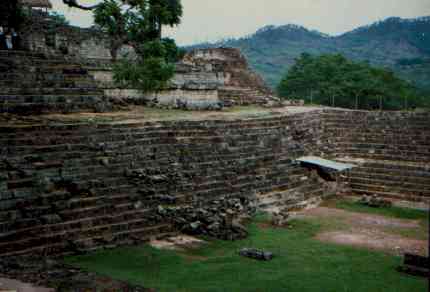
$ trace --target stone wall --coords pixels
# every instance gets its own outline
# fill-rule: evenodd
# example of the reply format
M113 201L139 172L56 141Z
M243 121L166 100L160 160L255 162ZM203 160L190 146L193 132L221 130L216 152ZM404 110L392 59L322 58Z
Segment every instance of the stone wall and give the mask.
M222 105L229 106L234 105L267 104L274 100L272 93L261 77L250 69L245 58L238 49L228 48L219 48L217 49L207 49L195 50L186 54L184 58L176 64L176 72L169 84L167 90L157 94L143 94L131 89L116 89L113 80L111 71L109 67L88 66L88 70L99 84L99 87L104 89L108 97L129 98L135 101L156 101L158 105L169 107L186 107L192 109L213 109L218 108Z
M31 253L66 253L127 244L169 234L175 231L172 224L163 215L159 207L199 206L220 198L249 198L295 189L294 196L284 198L284 202L271 202L272 205L282 205L290 208L323 194L321 185L311 172L294 163L293 159L315 149L322 127L318 111L305 114L269 118L231 121L194 121L121 124L98 124L11 126L0 127L0 150L0 255L13 255ZM220 210L219 216L227 216Z
M171 213L177 212L186 219L190 210L199 210L196 219L209 212L213 217L222 218L237 211L232 208L240 202L257 200L260 208L274 212L305 207L318 202L327 192L329 185L314 171L295 164L295 158L304 155L319 155L352 162L359 165L344 178L355 193L368 193L409 200L430 201L429 113L387 113L321 109L302 113L256 119L158 122L119 124L91 124L12 126L0 126L0 255L13 255L40 252L48 254L69 253L133 243L174 233L183 222ZM196 223L186 227L213 232L213 224L204 227ZM219 213L213 213L213 206L220 206ZM230 238L229 234L222 234L223 238Z
M97 84L94 79L83 66L77 62L73 62L67 59L59 57L54 58L39 53L16 51L0 51L0 113L7 113L21 115L34 115L52 113L93 112L112 111L113 107L112 103L106 98L102 89L98 88Z
M137 94L136 90L128 88L118 89L112 80L111 59L109 39L101 32L91 28L87 29L58 24L53 21L43 13L34 13L31 24L20 32L22 40L22 47L28 51L55 59L65 59L73 63L79 63L91 74L98 83L98 88L106 90L106 95L112 98L122 99L126 98L141 103L147 101L153 102L155 97L156 105L170 107L182 107L187 106L191 109L217 109L221 106L259 104L267 104L274 101L271 90L266 86L262 78L250 69L245 58L238 49L230 48L222 48L195 50L186 54L184 58L176 64L176 73L170 82L168 89L160 94ZM130 46L123 46L118 54L120 58L127 56L133 58L135 53ZM118 96L111 96L114 92Z
M374 194L395 198L418 201L430 201L430 113L408 112L378 112L339 110L325 110L323 116L325 128L323 142L326 146L323 152L328 156L355 163L360 166L352 170L349 174L348 180L353 191L357 193Z
M46 14L34 12L30 24L22 28L21 32L22 44L24 48L32 52L53 56L61 56L76 60L82 60L91 59L111 61L110 46L109 41L104 34L94 29L88 28L86 29L72 26L57 24L50 19ZM123 46L119 53L120 57L133 52L129 46Z

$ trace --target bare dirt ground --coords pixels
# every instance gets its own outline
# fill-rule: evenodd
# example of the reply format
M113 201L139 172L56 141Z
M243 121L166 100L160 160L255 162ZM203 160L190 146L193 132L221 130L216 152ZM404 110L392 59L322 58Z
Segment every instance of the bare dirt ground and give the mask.
M153 247L158 249L173 250L183 250L189 248L196 248L206 243L202 240L195 237L190 236L186 235L178 235L180 236L171 237L161 240L151 240L149 244Z
M300 216L304 218L318 219L331 223L321 233L317 234L316 239L326 242L330 242L345 245L364 247L374 250L381 250L392 254L401 255L406 252L423 255L429 255L428 244L428 233L421 234L426 232L418 220L411 220L399 219L370 214L350 212L348 211L324 207L320 207L303 212Z

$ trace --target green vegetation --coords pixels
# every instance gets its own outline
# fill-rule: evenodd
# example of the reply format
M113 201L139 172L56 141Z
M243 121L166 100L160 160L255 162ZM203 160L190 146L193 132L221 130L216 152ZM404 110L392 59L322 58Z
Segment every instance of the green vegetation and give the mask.
M234 242L212 241L202 247L178 252L157 250L148 246L132 247L99 252L93 254L67 258L65 262L115 278L155 288L159 291L194 291L199 292L232 291L261 292L265 291L336 292L340 291L357 292L367 291L372 292L395 292L426 291L426 280L397 273L395 269L401 262L401 258L359 248L354 248L319 242L312 237L323 227L318 221L308 220L293 221L291 229L269 227L263 218L259 218L249 225L250 236L248 239ZM269 250L275 253L275 259L269 262L262 262L238 256L237 251L243 247L253 247Z
M371 207L349 200L341 200L338 199L334 200L326 201L324 205L327 206L354 212L373 214L402 219L419 220L428 225L429 213L430 212L422 210L409 208L405 208L393 206L389 208L377 208Z
M174 64L180 54L173 39L162 39L162 27L167 25L172 27L180 23L183 11L180 0L105 0L91 7L82 6L75 0L63 0L63 2L71 7L93 11L95 24L101 30L108 34L110 41L110 47L113 60L117 60L118 52L123 45L130 45L134 50L135 55L116 63L113 69L114 79L119 86L128 86L145 91L158 91L164 87L174 74Z
M271 26L264 27L252 35L237 39L229 39L214 43L205 43L192 47L206 47L229 46L240 48L256 71L261 74L272 88L276 88L285 73L294 64L294 60L303 53L307 53L317 56L323 54L342 54L351 60L361 62L366 61L373 65L391 69L397 75L409 81L419 88L430 90L430 65L426 64L416 64L409 66L403 66L399 64L400 60L417 58L425 60L430 58L430 17L421 17L423 18L409 19L391 18L366 26L357 29L339 36L330 36L295 25Z
M295 64L290 69L278 86L278 92L281 97L292 99L304 99L312 102L318 104L360 109L374 109L397 110L409 108L424 107L429 105L424 99L420 97L416 89L409 83L395 76L393 72L386 69L373 67L365 62L354 62L347 59L343 56L339 54L314 56L304 53L297 59Z

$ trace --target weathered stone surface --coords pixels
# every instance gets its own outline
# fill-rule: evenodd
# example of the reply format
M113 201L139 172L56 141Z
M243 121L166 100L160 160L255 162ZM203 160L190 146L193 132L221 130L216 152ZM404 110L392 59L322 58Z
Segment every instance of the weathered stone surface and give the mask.
M36 286L48 287L45 289L41 288L34 290L29 286L15 282L9 281L9 285L14 285L15 288L21 288L17 291L38 291L42 292L61 291L93 291L108 292L113 291L136 292L155 292L155 290L145 288L141 286L133 285L91 273L86 272L51 259L37 256L22 258L6 259L0 260L0 278L16 279L28 283L32 283Z
M250 207L244 203L259 193L269 193L275 190L283 191L295 189L298 195L286 195L290 207L310 198L321 196L318 181L311 179L301 182L300 177L309 176L309 171L293 163L294 158L316 149L314 145L321 127L318 118L321 112L309 112L306 117L298 115L227 121L183 121L140 123L102 124L93 123L81 124L36 125L0 127L0 149L6 149L7 164L1 158L0 173L5 180L6 189L0 189L0 254L11 255L44 252L48 254L80 253L98 248L132 244L167 235L186 229L193 233L205 234L227 239L232 239L247 236L239 218L249 213ZM26 183L46 182L36 188Z
M373 113L316 110L300 114L272 116L239 120L177 121L166 122L105 124L94 123L39 125L9 125L0 127L0 254L12 256L43 252L49 254L79 252L141 242L160 236L170 235L182 229L227 239L245 236L244 228L234 219L247 210L247 205L232 206L230 199L258 197L258 207L267 210L294 210L318 203L325 194L324 184L318 174L296 164L293 159L305 155L325 155L335 157L344 154L368 155L367 143L361 147L363 139L389 146L377 148L394 156L396 160L370 161L360 166L359 170L365 169L380 185L386 193L393 189L402 191L401 198L407 198L406 194L412 194L415 199L425 200L429 198L429 176L426 164L413 163L417 160L428 161L428 148L429 114ZM363 180L363 172L357 171L339 179L358 190L358 179ZM354 124L367 119L366 126ZM407 140L393 134L406 135ZM389 179L394 172L396 180ZM411 150L400 151L404 146ZM101 163L105 158L109 163ZM414 142L408 145L405 140Z
M224 196L212 201L186 206L170 207L165 207L159 206L158 212L160 215L173 222L177 229L184 233L191 235L206 235L225 240L233 240L245 238L248 233L246 229L240 222L251 217L256 211L256 203L247 197L231 198Z
M371 196L365 195L363 195L361 199L360 198L359 203L370 207L379 208L383 208L390 207L392 206L392 202L383 198L379 197L376 195Z
M239 254L242 256L251 258L264 261L269 261L273 259L273 253L266 251L256 249L252 248L244 248L239 251Z
M230 48L219 48L217 49L201 49L192 51L185 55L183 59L176 64L176 73L170 82L167 89L155 94L144 94L126 89L122 90L114 89L115 85L109 82L113 77L106 78L106 71L102 74L93 70L92 74L102 87L106 87L105 94L112 98L121 98L126 99L130 102L143 102L152 106L187 109L192 110L221 110L224 106L257 104L271 106L280 106L280 100L272 96L273 94L261 77L251 70L245 58L238 49Z

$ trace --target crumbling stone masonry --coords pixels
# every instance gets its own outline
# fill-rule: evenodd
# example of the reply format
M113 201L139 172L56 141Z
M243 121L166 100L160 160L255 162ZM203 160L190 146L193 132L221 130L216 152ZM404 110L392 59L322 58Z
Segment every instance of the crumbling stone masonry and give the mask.
M48 125L15 126L11 125L0 127L0 256L10 256L33 253L52 254L79 252L105 247L114 247L121 244L130 244L176 232L173 222L160 213L160 206L169 207L203 206L219 198L251 198L276 191L302 189L304 193L282 204L293 206L309 198L323 195L320 183L305 169L294 163L293 159L312 150L317 143L322 128L320 111L307 114L248 120L226 121L161 122L157 123Z
M21 32L23 46L30 54L20 54L19 59L33 60L38 63L37 57L61 64L79 64L96 82L92 85L98 87L107 99L123 102L127 101L150 104L163 107L194 109L219 109L225 106L233 105L268 104L278 101L272 97L272 92L265 84L262 78L251 70L245 58L238 49L228 48L206 49L192 51L176 64L176 73L169 86L164 90L155 94L144 94L132 88L117 88L113 81L112 66L108 39L102 33L92 29L84 29L55 23L42 13L39 15L36 11L32 18L31 25ZM129 46L123 46L119 53L119 57L133 58L134 54L133 49ZM48 112L61 111L49 106L44 102L43 108ZM25 68L19 66L14 68L20 73L24 72ZM71 112L79 110L73 107L62 111ZM101 102L101 107L106 107L106 102ZM95 103L90 97L88 103ZM27 66L32 66L31 62L27 62ZM85 96L80 95L84 101ZM7 82L12 77L8 76ZM58 99L53 98L53 103ZM62 105L67 108L67 104ZM81 110L85 110L84 106Z
M87 111L96 112L112 110L112 104L105 96L103 90L99 89L96 82L85 67L78 63L59 56L55 57L50 57L43 54L18 51L0 51L0 113L25 114L66 113Z
M17 114L32 114L112 111L114 104L138 103L150 104L163 107L194 109L220 109L225 106L233 105L266 104L273 100L260 77L249 69L245 60L237 49L216 49L205 51L197 51L186 55L185 59L176 65L176 73L166 90L153 94L144 94L134 89L118 89L113 81L110 61L95 59L79 59L58 55L48 55L44 53L17 51L0 51L0 112L5 112ZM204 54L204 58L197 53Z
M305 155L316 155L356 162L359 166L344 178L354 192L425 202L430 201L430 113L375 112L317 109L303 113L251 119L108 124L97 123L87 124L28 125L9 124L0 128L0 255L5 256L35 253L47 254L72 253L136 243L155 237L161 237L179 231L195 231L227 239L242 236L240 226L233 221L254 207L274 211L301 208L314 203L327 194L325 182L315 172L299 166L293 159ZM172 216L176 211L180 216Z
M163 107L191 109L219 109L225 106L240 105L249 105L253 104L264 105L276 102L271 91L260 76L251 70L245 58L238 49L230 48L219 48L215 49L204 49L192 51L185 55L183 59L176 64L176 72L167 89L155 94L143 94L136 90L130 89L117 89L112 80L112 73L109 66L100 68L89 68L90 73L105 91L106 96L115 99L129 99L134 102L143 102Z

